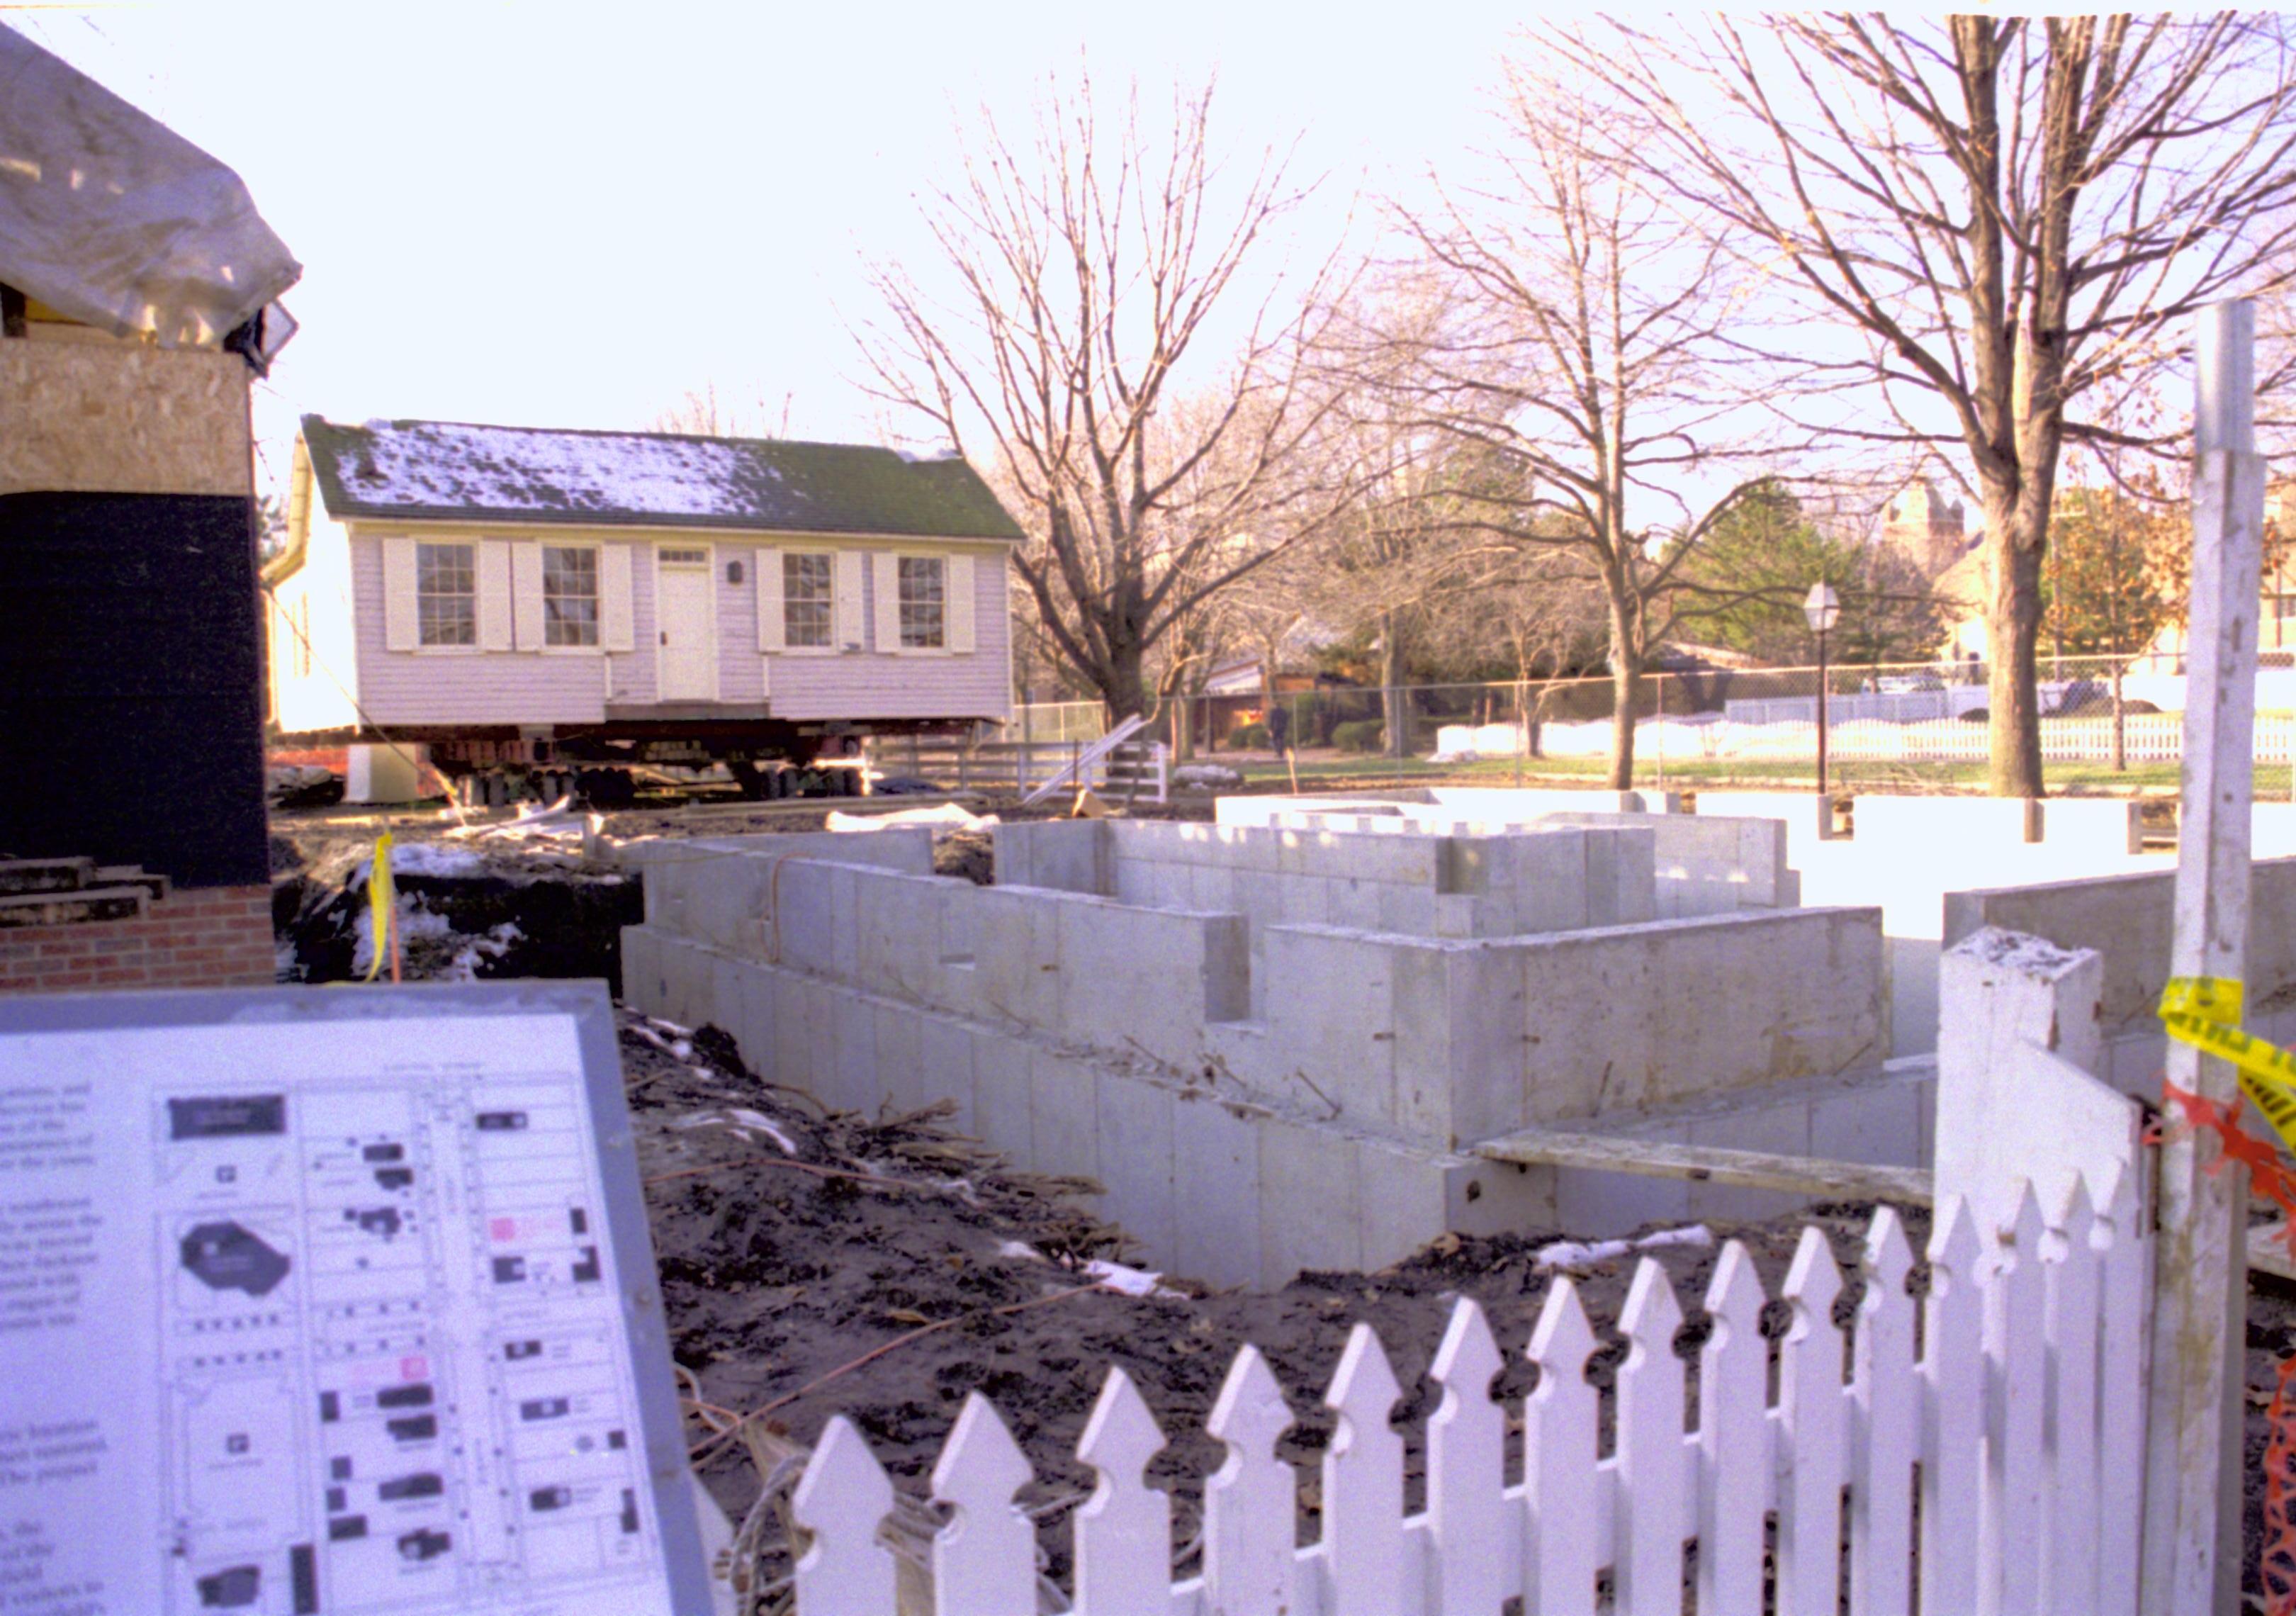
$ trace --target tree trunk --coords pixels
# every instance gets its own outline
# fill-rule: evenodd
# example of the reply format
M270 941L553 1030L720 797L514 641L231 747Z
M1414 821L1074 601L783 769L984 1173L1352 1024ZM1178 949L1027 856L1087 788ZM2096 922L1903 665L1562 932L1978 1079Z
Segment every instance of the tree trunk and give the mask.
M1613 588L1610 603L1610 662L1613 681L1613 737L1610 777L1611 789L1622 791L1633 789L1636 714L1640 693L1643 657L1633 631L1632 606Z
M1381 671L1385 726L1386 754L1390 759L1401 759L1409 754L1409 716L1402 686L1402 665L1396 614L1391 611L1381 614L1382 665Z
M1151 708L1144 678L1142 650L1136 645L1111 646L1107 666L1098 682L1108 710L1111 728L1131 716L1147 714Z
M2036 514L2015 504L1997 511L1988 498L1985 541L1992 567L1992 599L1988 603L1989 792L2001 798L2045 796L2037 683L2046 510Z

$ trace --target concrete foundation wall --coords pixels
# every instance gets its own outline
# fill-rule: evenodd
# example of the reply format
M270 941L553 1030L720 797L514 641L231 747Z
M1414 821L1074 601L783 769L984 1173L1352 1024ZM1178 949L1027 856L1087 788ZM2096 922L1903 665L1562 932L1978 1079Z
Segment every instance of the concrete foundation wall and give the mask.
M646 925L624 932L625 991L640 1008L693 1024L713 1023L734 1037L745 1062L767 1079L802 1088L832 1106L876 1114L950 1102L954 1126L994 1145L1023 1170L1093 1177L1103 1187L1092 1208L1134 1235L1149 1264L1220 1286L1279 1286L1304 1269L1369 1270L1399 1260L1446 1228L1480 1235L1554 1227L1558 1174L1410 1146L1248 1098L1223 1081L1188 1082L1146 1062L1122 1059L1020 1029L992 1027L776 965L740 958Z
M1221 830L1241 829L1247 824L1281 831L1405 837L1436 835L1461 839L1512 839L1562 827L1646 833L1652 840L1652 898L1647 918L1671 918L1799 906L1800 891L1784 829L1767 818L1721 823L1674 811L1607 811L1610 804L1636 793L1432 788L1382 798L1265 797L1220 800ZM1638 918L1624 902L1618 909L1618 924ZM1557 929L1545 923L1527 923L1520 931ZM1502 935L1503 929L1447 935Z
M2007 889L1949 893L1943 901L1947 947L1988 925L2038 937L2066 949L2094 948L2103 959L2100 1008L2104 1049L2098 1075L2126 1092L2157 1100L2166 1045L2155 1012L2169 975L2175 879L2173 872L2099 877ZM2260 860L2253 865L2248 956L2245 976L2248 1032L2279 1044L2296 1042L2296 858Z

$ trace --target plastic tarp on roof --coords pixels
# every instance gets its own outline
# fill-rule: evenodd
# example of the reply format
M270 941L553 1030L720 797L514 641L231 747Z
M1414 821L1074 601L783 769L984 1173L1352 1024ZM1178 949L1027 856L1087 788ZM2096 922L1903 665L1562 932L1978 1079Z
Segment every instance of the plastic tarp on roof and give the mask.
M240 178L223 164L16 32L0 26L0 280L70 317L120 336L148 334L161 346L213 348L297 281L301 267L260 217Z

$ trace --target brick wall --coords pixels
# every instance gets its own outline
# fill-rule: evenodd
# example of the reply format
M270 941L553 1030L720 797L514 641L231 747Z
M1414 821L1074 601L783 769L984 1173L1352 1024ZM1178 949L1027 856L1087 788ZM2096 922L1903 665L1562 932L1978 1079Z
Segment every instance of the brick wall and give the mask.
M276 978L269 887L257 885L173 890L136 918L0 929L0 993L268 985Z

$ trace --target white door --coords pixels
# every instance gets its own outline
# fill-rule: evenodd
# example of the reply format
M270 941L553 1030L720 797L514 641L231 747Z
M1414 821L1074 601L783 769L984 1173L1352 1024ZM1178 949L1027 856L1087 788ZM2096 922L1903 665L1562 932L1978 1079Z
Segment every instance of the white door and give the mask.
M663 549L660 552L657 595L658 660L658 700L664 702L716 700L717 691L713 571L708 549Z

